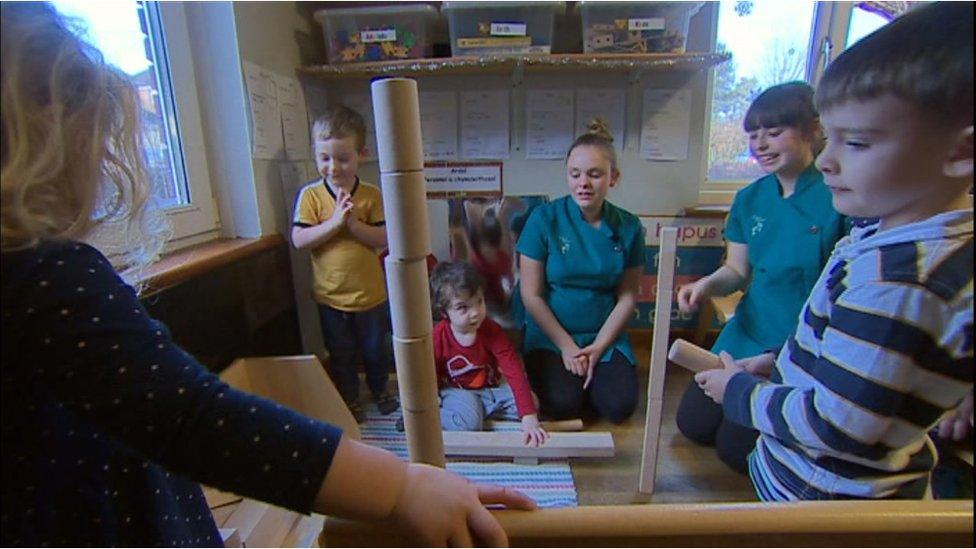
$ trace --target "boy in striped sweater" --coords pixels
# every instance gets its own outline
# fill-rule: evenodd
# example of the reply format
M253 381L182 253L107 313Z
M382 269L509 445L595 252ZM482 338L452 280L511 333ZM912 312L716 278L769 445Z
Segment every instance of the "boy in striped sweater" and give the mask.
M961 404L971 429L973 373L973 211L969 191L973 183L973 3L938 2L912 10L851 47L829 66L817 90L817 104L829 141L816 163L832 191L834 208L847 216L878 217L879 223L855 229L838 244L801 313L798 328L777 356L766 354L736 362L724 354L724 368L695 375L706 394L722 405L727 418L762 433L749 459L750 476L762 500L878 498L923 498L929 494L929 478L938 456L927 433L942 421L953 418Z

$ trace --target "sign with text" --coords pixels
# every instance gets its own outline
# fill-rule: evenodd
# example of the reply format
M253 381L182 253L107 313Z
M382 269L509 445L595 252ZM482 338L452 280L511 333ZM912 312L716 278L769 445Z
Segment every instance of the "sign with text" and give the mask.
M425 164L424 170L427 187L427 196L433 198L455 197L462 196L501 196L503 188L502 181L502 162L438 162Z

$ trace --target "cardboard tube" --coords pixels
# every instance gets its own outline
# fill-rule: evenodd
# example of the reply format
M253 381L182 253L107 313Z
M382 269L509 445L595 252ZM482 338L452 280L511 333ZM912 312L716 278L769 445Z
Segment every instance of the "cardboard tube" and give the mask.
M430 250L430 239L426 197L426 182L422 170L412 172L388 173L381 174L381 181L389 251L389 256L400 260L425 259Z
M712 369L722 368L723 367L718 355L704 349L681 339L675 340L670 349L668 355L669 360L683 367L696 373Z
M423 171L423 153L417 85L415 80L404 78L386 78L374 81L371 85L380 172Z
M397 336L393 336L393 345L400 393L401 405L405 411L421 411L438 408L437 389L437 384L431 335L427 333L424 337L404 339Z
M428 274L426 261L422 259L407 261L398 260L388 256L385 260L387 280L387 287L389 295L393 333L399 338L415 338L428 335L432 332L431 302L428 287Z
M436 405L432 408L421 411L411 411L405 409L403 413L405 429L407 438L410 461L428 464L444 468L445 461L439 409Z

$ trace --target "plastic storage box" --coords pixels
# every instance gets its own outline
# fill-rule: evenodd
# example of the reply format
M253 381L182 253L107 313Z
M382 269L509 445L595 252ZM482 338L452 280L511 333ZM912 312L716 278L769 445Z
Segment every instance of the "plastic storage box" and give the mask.
M322 26L329 63L343 63L429 57L431 52L429 30L437 13L436 8L423 4L316 10L314 17Z
M667 2L663 1L641 2L605 2L581 1L578 5L582 18L584 53L684 53L690 18L700 10L705 2Z
M565 2L447 2L442 3L441 11L448 16L452 56L521 54L532 53L551 54L554 19L556 14L565 11Z

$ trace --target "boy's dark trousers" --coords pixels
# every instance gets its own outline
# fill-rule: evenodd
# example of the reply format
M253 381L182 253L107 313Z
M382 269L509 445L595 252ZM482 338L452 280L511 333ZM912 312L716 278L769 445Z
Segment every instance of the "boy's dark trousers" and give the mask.
M340 393L347 403L356 402L359 392L359 379L356 366L357 353L361 353L365 367L367 384L374 397L386 393L389 374L393 365L390 332L390 321L388 303L384 302L371 309L358 312L346 312L318 303L319 314L326 347L330 354L329 369Z

